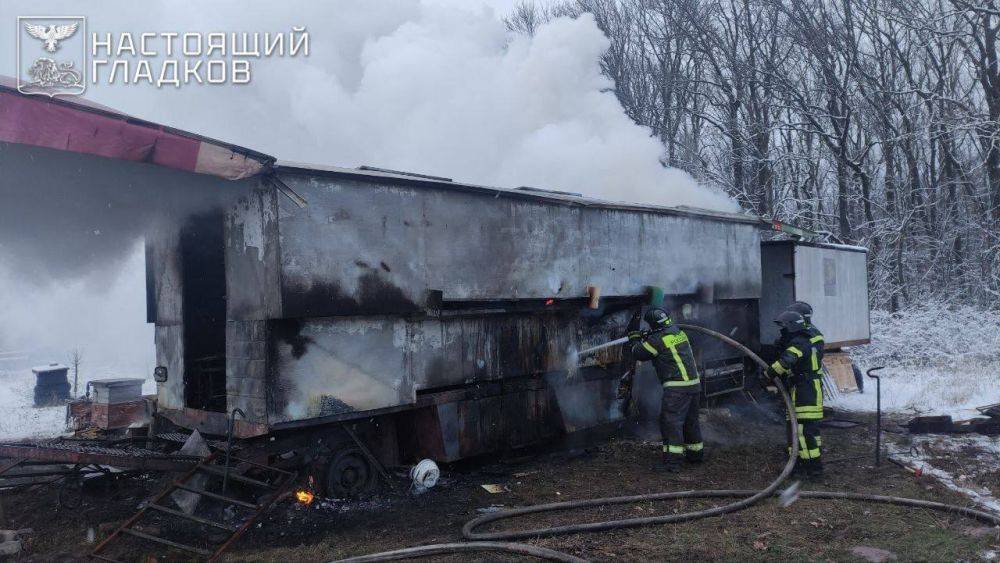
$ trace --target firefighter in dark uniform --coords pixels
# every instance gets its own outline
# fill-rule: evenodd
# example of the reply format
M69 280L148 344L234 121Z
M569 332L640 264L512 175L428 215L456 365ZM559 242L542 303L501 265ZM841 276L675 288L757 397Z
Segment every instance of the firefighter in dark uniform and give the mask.
M662 439L662 463L657 469L674 472L679 470L683 461L698 463L702 461L704 453L699 421L700 381L692 349L686 334L675 325L669 315L662 309L652 308L643 316L650 329L648 333L630 332L629 337L633 343L632 354L637 361L651 361L663 388L660 422Z
M769 377L781 377L788 387L798 422L797 435L790 439L797 439L799 447L799 458L797 470L813 477L822 475L820 424L823 417L822 364L822 335L810 336L809 326L802 315L796 311L786 310L776 317L775 322L780 328L779 350L780 355L767 371Z
M795 301L785 309L796 312L803 316L811 343L817 344L820 349L820 361L822 364L822 355L825 342L823 335L819 329L812 324L813 308L808 303L801 301Z

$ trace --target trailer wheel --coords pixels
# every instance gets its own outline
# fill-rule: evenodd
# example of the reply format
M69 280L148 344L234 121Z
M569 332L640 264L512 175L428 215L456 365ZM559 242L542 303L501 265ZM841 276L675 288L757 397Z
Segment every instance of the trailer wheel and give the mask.
M356 447L343 448L335 454L328 465L325 482L327 495L336 498L341 498L357 496L372 489L375 475L374 469L361 451Z
M860 393L864 393L864 379L861 371L856 364L852 361L852 368L857 387Z

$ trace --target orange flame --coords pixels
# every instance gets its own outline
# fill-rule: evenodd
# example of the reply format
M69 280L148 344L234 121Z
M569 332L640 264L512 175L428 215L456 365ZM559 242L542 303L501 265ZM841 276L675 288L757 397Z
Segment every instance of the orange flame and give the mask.
M314 499L314 494L307 490L300 490L295 493L297 501L305 505L309 505Z

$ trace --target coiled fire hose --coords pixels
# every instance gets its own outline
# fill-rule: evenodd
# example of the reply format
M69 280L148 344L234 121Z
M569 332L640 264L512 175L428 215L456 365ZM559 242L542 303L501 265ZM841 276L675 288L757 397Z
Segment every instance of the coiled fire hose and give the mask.
M369 562L405 559L435 554L490 550L524 554L555 561L581 561L572 555L547 549L545 554L538 552L541 548L519 543L496 543L496 540L511 540L655 525L694 520L739 511L775 494L783 481L790 475L798 457L799 441L792 439L788 460L782 471L768 486L761 490L691 490L577 500L530 506L482 515L467 522L462 529L463 536L472 542L457 544L436 544L374 554L342 560L346 562ZM610 505L683 498L743 498L738 501L721 506L686 513L575 524L525 530L490 532L477 532L476 529L489 523L525 515ZM802 491L797 494L803 498L840 499L876 502L954 513L1000 526L1000 515L960 506L909 498L845 492L817 491ZM728 336L701 326L678 323L680 328L701 333L720 340L740 350L765 370L769 366L750 349ZM787 390L776 378L773 382L785 403L791 437L797 434L797 421L793 404Z

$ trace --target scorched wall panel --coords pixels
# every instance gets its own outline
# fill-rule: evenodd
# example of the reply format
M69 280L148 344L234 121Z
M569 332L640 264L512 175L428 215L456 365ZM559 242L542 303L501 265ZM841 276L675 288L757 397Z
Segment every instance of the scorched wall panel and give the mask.
M294 174L281 178L310 203L302 209L286 201L279 201L279 226L282 318L345 315L400 314L423 311L433 290L449 301L480 301L580 297L586 295L588 285L600 285L603 296L643 294L646 286L661 286L667 294L686 294L710 286L716 299L757 298L760 292L759 234L754 224L657 212L603 208L450 190Z

